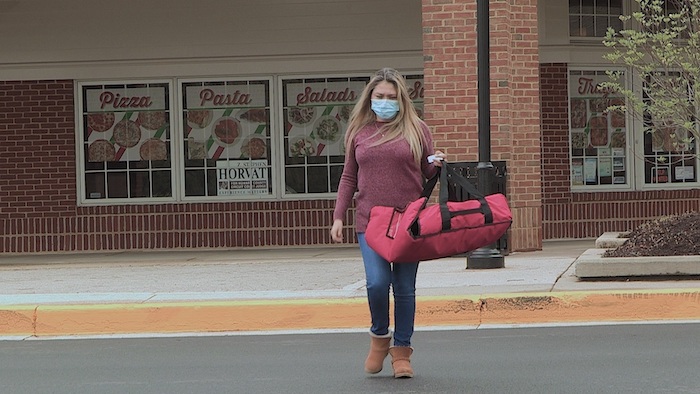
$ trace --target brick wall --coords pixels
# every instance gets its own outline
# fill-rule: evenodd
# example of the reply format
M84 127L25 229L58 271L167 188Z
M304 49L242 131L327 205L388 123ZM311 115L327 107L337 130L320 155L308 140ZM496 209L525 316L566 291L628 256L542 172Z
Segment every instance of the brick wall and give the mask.
M12 218L53 218L71 216L75 211L75 192L76 188L75 171L75 137L73 91L72 81L50 81L4 82L0 81L0 220Z
M513 250L541 249L542 235L541 177L540 169L539 64L537 30L537 4L535 0L490 1L490 19L491 160L504 160L508 169L507 192L515 220L510 231L510 245ZM423 33L426 119L435 134L436 146L445 150L453 161L478 161L478 135L476 2L472 0L423 0Z
M8 253L21 253L66 251L195 248L226 248L272 246L316 245L329 243L330 218L332 217L333 201L292 201L286 202L262 202L175 204L125 206L88 207L74 209L74 215L58 217L21 217L0 219L0 251ZM355 234L350 231L352 213L350 213L345 237L352 242Z
M662 216L700 210L700 190L672 190L617 192L573 193L570 190L569 152L568 91L567 77L568 64L542 64L540 68L542 117L542 138L543 230L543 234L546 239L568 238L594 238L608 231L629 231L647 221Z
M540 68L541 92L541 124L542 156L543 202L545 206L552 204L564 204L569 203L571 198L570 187L569 153L568 102L568 81L567 77L568 69L567 64L556 63L558 64L543 64Z
M77 207L74 102L73 80L57 81L26 81L0 82L0 253L22 253L67 251L184 248L247 247L328 244L334 201L311 201L201 203L84 207ZM353 215L351 210L346 220L346 239L354 242Z

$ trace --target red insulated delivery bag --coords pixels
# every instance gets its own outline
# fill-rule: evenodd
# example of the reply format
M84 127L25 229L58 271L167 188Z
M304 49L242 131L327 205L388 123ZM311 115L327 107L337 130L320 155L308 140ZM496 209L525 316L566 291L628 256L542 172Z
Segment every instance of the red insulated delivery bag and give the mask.
M440 173L427 182L420 198L399 209L394 207L376 206L371 209L369 223L365 233L365 238L370 247L386 260L393 263L412 262L441 258L472 251L494 243L506 232L512 222L512 215L505 196L499 193L485 196L453 168L449 163L445 162L441 168ZM459 202L448 201L448 182L459 186L476 199ZM427 202L439 178L440 180L439 203L427 206Z

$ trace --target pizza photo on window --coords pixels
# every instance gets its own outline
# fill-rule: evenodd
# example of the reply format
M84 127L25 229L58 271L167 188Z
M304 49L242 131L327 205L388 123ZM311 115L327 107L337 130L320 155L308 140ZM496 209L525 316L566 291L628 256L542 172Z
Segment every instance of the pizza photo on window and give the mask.
M610 100L609 100L605 98L596 98L590 100L590 106L591 112L600 114L601 113L605 113L610 105Z
M141 111L138 115L138 122L140 126L148 130L152 130L153 131L158 130L166 124L166 115L165 111Z
M227 145L231 145L235 143L239 136L240 132L240 124L238 120L234 118L230 117L222 117L217 120L214 124L214 130L213 130L215 138L223 144Z
M586 126L587 114L587 107L586 100L580 99L571 99L571 128L583 128Z
M213 118L213 111L202 109L197 110L187 110L187 121L189 125L193 128L203 129L208 126L211 122Z
M126 148L130 148L136 146L140 142L141 138L141 130L137 123L133 121L126 119L117 123L114 127L113 133L113 137L116 143L121 146Z
M594 147L603 147L607 146L609 142L607 118L606 116L595 116L590 119L589 123L590 131L590 145Z
M581 132L574 132L572 133L571 134L571 145L573 149L585 149L588 144L588 139L585 133Z
M252 123L268 123L268 111L264 108L259 109L250 109L242 111L239 116L240 120L246 120Z
M611 126L614 128L625 128L626 124L625 112L621 109L615 109L610 112ZM613 99L610 104L613 106L624 106L624 100L620 99Z
M107 162L114 161L116 156L116 150L114 146L110 141L103 139L98 139L91 143L88 147L88 162Z
M88 128L93 131L100 132L104 132L110 129L114 125L115 121L115 114L112 112L105 112L101 113L91 113L87 115Z
M265 140L259 136L255 135L247 138L241 148L242 157L246 158L255 159L259 159L267 157L267 146Z
M625 148L626 146L626 136L624 132L616 131L614 132L613 132L611 136L610 147L613 148Z
M152 138L147 140L143 143L139 149L140 156L142 160L153 161L158 161L167 160L168 154L166 142L156 138Z
M197 141L190 137L187 142L187 146L188 158L191 160L202 160L207 159L206 141Z

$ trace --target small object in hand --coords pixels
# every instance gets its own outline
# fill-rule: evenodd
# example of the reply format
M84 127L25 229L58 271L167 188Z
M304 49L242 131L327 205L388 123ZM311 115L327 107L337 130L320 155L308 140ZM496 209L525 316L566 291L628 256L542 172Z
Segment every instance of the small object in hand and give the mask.
M431 155L427 157L428 164L429 163L433 163L435 161L441 161L444 159L441 157L439 157L435 155Z

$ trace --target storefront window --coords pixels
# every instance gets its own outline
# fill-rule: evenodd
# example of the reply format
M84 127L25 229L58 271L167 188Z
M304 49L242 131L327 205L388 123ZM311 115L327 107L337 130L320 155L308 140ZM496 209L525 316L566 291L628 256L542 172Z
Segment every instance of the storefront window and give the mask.
M129 200L143 198L171 198L173 194L172 187L172 146L170 124L170 85L166 82L152 82L154 83L94 84L80 86L81 105L79 126L82 137L82 150L80 155L83 169L83 198L87 200L118 199Z
M82 137L79 148L82 162L80 187L83 192L81 202L86 204L137 203L164 201L210 201L253 200L261 198L327 198L337 191L345 160L344 138L351 112L370 77L366 75L331 77L292 77L192 79L174 79L170 81L131 83L117 82L79 83L79 127ZM423 77L419 74L406 75L409 92L419 115L423 117Z
M569 0L569 29L571 37L604 37L609 26L618 31L622 29L622 22L619 18L622 13L622 0Z
M351 111L369 78L365 77L336 77L334 78L319 78L285 79L281 80L282 92L284 176L285 194L319 194L336 192L343 166L345 151L344 137Z
M185 197L197 196L235 198L248 198L252 195L270 195L274 192L271 166L270 97L270 79L262 80L236 80L183 82L181 86L183 107L182 111L184 180Z
M588 190L592 186L603 186L609 188L618 188L629 185L628 156L628 130L625 112L618 110L608 110L609 106L624 105L624 98L613 92L601 88L599 84L609 79L604 71L571 70L569 74L570 120L571 175L572 189L583 187Z
M649 184L661 184L697 182L697 146L693 137L686 128L680 127L680 123L687 119L674 119L670 116L666 119L655 117L648 113L644 117L644 126L647 131L644 136L644 183ZM673 72L669 73L656 72L653 78L649 77L644 81L643 100L648 104L652 99L663 100L663 97L654 94L654 84L676 84L680 89L672 89L680 94L692 94L692 88L686 81L681 78L681 74ZM679 117L684 113L692 117L695 111L688 97L688 108L677 112Z

